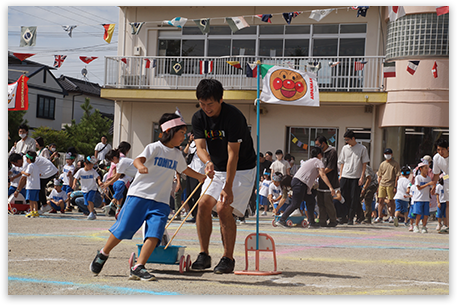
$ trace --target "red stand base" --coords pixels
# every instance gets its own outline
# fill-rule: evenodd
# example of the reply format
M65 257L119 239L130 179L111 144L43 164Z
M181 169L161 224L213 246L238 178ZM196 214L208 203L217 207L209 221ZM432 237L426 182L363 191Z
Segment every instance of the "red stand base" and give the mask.
M258 249L256 249L256 233L252 233L246 237L245 242L245 247L246 265L245 270L233 272L237 275L256 275L260 276L281 274L283 272L277 270L277 266L275 249L275 245L272 237L266 234L262 233L258 233ZM261 251L266 252L273 252L274 267L274 271L259 271L259 255ZM248 270L249 263L248 251L255 251L255 262L256 270Z

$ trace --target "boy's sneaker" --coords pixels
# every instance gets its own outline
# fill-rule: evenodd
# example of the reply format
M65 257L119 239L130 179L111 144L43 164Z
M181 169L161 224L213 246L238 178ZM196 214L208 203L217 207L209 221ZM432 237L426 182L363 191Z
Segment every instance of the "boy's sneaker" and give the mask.
M393 221L395 227L398 227L399 221L398 222L398 217L395 217Z
M445 225L443 225L439 231L438 233L445 234L447 233L448 235L449 231L449 227L448 227Z
M391 217L389 217L388 222L390 223L394 223L394 219Z
M428 233L428 231L427 227L423 226L421 230L421 233Z
M25 215L25 217L30 218L34 217L34 211L31 211Z
M207 254L204 252L200 252L195 262L192 263L191 268L194 270L203 270L211 267L211 257Z
M381 223L382 221L383 220L379 217L377 217L374 222L375 223Z
M47 205L42 206L38 212L41 215L45 213L50 211L52 208L51 206L47 204Z
M139 265L135 268L136 267L131 267L130 270L130 275L129 279L132 280L139 280L150 281L154 281L156 280L155 276L149 273L146 269L144 265Z
M438 223L436 229L436 231L440 231L442 227L441 223Z
M87 220L95 220L96 218L95 214L93 213L95 212L92 212L88 215Z
M267 211L266 213L265 211L261 213L261 216L267 216Z
M235 264L235 260L233 258L233 260L227 257L222 257L220 261L216 267L214 269L214 273L219 274L228 273L232 273L234 269Z
M50 213L55 214L58 212L54 209L51 209L49 212Z
M409 231L413 231L413 225L410 225L409 227Z
M92 262L90 266L90 271L98 275L101 271L105 263L108 258L109 257L104 255L98 251L96 256Z
M414 225L413 230L414 233L420 233L420 231L417 225Z

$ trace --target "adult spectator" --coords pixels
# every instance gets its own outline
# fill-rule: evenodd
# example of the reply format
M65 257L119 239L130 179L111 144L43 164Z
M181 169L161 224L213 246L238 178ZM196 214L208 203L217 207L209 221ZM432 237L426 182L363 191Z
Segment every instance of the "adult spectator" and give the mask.
M354 132L351 130L347 130L344 135L344 139L346 143L342 148L339 156L338 163L340 167L340 188L346 204L348 205L348 218L347 225L354 225L353 219L357 213L357 223L361 223L364 217L362 208L360 202L360 193L364 178L367 164L370 161L366 147L356 141Z
M35 137L36 144L36 148L37 156L45 158L49 160L50 160L50 151L46 147L44 141L45 140L41 137L37 137L36 139Z
M273 162L273 153L271 151L267 151L265 154L265 159L271 163Z
M104 134L101 138L101 142L100 142L95 146L95 150L94 155L95 157L99 162L104 160L105 159L105 155L112 149L112 147L108 142L108 140L106 136Z
M20 140L14 144L14 152L16 153L25 155L28 151L36 151L36 144L35 139L32 138L28 136L29 134L29 127L25 124L21 124L18 128L18 133L21 138L21 140Z
M57 145L54 143L50 143L52 144L49 144L48 148L50 152L50 155L49 160L58 168L59 168L60 162L60 155L57 150Z
M365 202L365 219L361 222L364 224L372 224L372 216L371 218L372 212L373 206L372 206L374 195L378 188L378 176L368 164L366 167L365 178L360 197L360 203ZM382 214L377 214L380 215Z
M323 179L319 179L319 183L317 191L317 201L319 209L319 223L322 228L328 226L333 227L337 225L337 216L334 204L333 203L333 197L329 188ZM324 171L331 185L335 192L339 190L340 186L338 178L337 153L335 147L329 145L327 139L323 136L318 136L315 140L315 146L321 148L323 152L323 156L322 161L324 165ZM327 219L329 219L329 222L327 226Z
M260 166L259 164L260 175L264 175L263 174L265 170L269 171L271 166L272 162L268 160L267 159L263 154L261 151L259 154L259 156Z
M388 205L389 219L387 220L391 223L395 222L393 218L395 213L395 203L394 196L395 196L398 178L400 177L401 171L400 165L393 159L393 154L392 149L386 148L384 151L384 157L386 160L381 163L378 170L378 185L379 183L378 192L378 216L375 220L376 223L382 222L382 211L385 205L385 200L387 197Z
M285 160L289 163L290 167L290 176L292 176L293 177L298 170L300 166L301 165L296 164L295 161L295 157L290 154L286 154L284 157L284 161Z
M282 176L290 175L290 163L283 159L283 153L281 149L277 149L275 153L276 160L272 163L270 167L271 173L281 172Z

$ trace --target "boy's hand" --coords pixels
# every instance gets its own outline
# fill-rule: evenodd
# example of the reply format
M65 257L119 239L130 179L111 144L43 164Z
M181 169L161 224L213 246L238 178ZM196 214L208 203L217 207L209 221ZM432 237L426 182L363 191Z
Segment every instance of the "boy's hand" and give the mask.
M143 166L139 168L138 171L140 174L148 174L148 168L145 166Z

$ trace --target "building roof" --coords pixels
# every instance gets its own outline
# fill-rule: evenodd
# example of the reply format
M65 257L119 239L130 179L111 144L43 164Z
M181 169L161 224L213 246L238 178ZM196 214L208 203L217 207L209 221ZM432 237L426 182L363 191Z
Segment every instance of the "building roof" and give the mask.
M100 96L101 88L97 83L93 83L88 81L78 79L62 75L57 79L62 86L64 88L69 92L81 92L86 94L90 94L98 96Z

